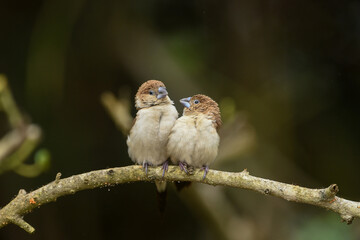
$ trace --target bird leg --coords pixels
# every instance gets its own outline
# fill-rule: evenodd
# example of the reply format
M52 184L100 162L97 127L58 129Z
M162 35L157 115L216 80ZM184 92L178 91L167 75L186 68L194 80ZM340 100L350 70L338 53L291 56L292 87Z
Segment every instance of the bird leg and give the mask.
M169 163L168 161L165 161L162 166L163 172L162 177L164 177L166 171L167 172L168 171L168 167Z
M187 164L184 162L179 162L179 166L181 170L182 171L184 171L187 175L188 173L187 168Z
M203 170L204 170L203 181L205 179L207 174L209 170L209 166L204 166L200 169Z
M143 162L143 167L145 171L146 176L148 173L148 163L147 162Z

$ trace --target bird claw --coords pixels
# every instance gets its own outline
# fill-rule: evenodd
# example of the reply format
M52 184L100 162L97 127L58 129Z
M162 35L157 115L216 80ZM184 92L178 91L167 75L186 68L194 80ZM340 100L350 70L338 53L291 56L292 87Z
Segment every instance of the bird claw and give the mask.
M143 162L143 167L145 171L146 176L148 173L148 163L147 162Z
M203 170L204 170L203 181L205 179L207 174L209 170L209 166L205 166L200 169Z
M181 171L184 171L187 175L188 173L187 168L187 164L183 162L179 162L179 166Z
M165 161L162 166L163 172L162 177L164 177L166 171L167 173L168 170L168 165L169 165L168 161Z

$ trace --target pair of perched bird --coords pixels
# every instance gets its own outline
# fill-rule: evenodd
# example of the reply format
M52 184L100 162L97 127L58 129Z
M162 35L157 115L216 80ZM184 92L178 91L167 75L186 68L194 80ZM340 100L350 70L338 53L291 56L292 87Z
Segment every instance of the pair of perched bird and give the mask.
M218 104L209 97L204 95L198 94L191 97L181 99L180 101L184 106L183 115L178 119L178 113L173 102L169 97L165 86L161 81L153 80L149 80L140 86L135 97L135 105L137 112L134 122L127 139L128 151L129 155L133 162L143 165L146 174L149 166L163 166L163 176L168 168L168 158L174 164L178 164L181 169L187 173L188 167L204 168L204 179L208 171L210 163L214 161L218 153L219 139L218 130L222 123ZM157 183L158 191L163 191L164 185L162 187Z

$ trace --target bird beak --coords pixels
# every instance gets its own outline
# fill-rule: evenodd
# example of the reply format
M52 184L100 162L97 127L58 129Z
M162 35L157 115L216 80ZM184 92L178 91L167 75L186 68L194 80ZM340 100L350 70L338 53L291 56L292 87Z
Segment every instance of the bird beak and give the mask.
M180 103L184 105L184 107L189 108L190 108L190 101L191 97L187 97L189 98L184 98L180 100Z
M167 92L165 87L159 87L158 90L159 94L157 95L157 99L160 99L166 97L168 94L168 92Z

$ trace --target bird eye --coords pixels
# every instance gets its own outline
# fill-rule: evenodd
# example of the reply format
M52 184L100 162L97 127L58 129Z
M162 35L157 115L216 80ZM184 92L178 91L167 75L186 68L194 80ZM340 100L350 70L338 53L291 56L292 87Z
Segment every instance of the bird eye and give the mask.
M154 91L149 91L150 96L151 95L154 95Z
M201 101L198 100L194 100L194 103L197 104Z

